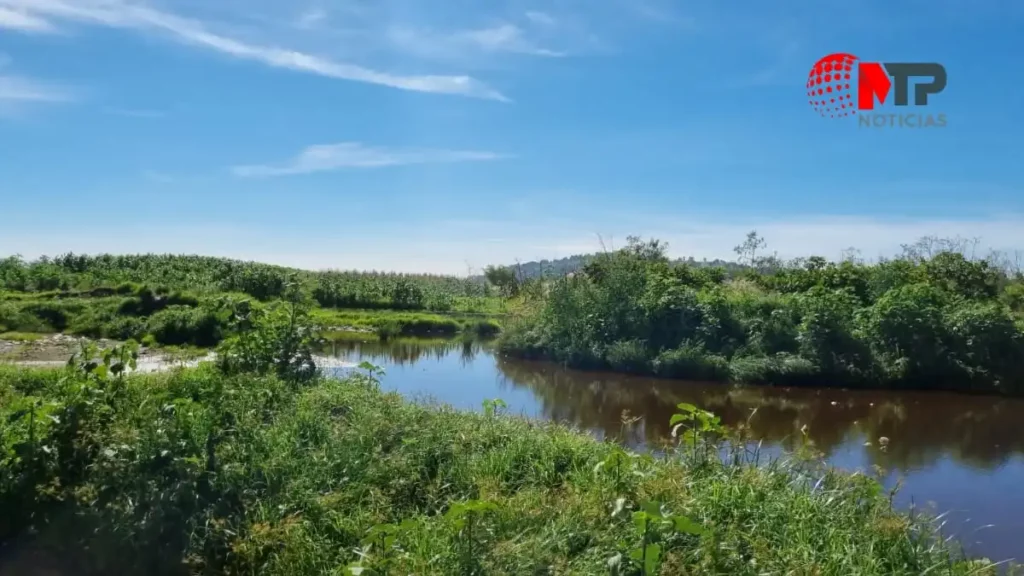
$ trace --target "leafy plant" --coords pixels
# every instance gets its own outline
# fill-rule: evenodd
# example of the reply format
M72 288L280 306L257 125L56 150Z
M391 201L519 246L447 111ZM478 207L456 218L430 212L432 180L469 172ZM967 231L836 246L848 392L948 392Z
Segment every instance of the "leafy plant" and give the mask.
M272 304L268 306L254 306L250 301L225 301L231 312L231 328L234 335L218 346L218 361L222 370L228 373L251 372L258 374L274 373L283 379L295 382L309 381L317 374L317 367L312 353L319 340L319 328L309 316L307 304L296 295L292 301Z
M692 404L681 403L676 406L681 412L675 414L671 417L672 437L676 438L690 449L690 454L698 463L703 464L713 450L714 446L712 441L715 436L721 434L723 430L720 417L716 416L712 413L698 408Z
M498 506L492 501L470 500L453 504L445 514L445 519L451 523L457 534L457 546L459 550L459 562L461 573L469 575L478 573L480 569L480 554L485 543L486 526L482 525L488 515L498 511Z
M498 415L500 410L507 408L507 404L500 398L494 399L485 399L482 403L485 415L491 417Z
M654 501L648 501L632 514L632 525L635 536L640 539L636 546L629 551L629 561L638 568L642 576L657 575L662 556L662 546L660 542L668 534L672 533L699 536L706 532L702 526L684 515L667 513L662 504ZM624 560L621 554L617 554L607 561L613 575L622 574Z

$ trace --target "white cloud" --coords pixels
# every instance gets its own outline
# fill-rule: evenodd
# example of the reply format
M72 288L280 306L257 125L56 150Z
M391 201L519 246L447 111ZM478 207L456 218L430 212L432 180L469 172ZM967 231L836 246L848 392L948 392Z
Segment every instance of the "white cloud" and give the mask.
M166 117L166 112L160 110L138 109L132 109L109 107L103 109L103 112L107 114L122 116L137 118L148 118L152 119Z
M175 181L174 177L166 173L153 170L144 170L142 173L143 178L151 182L164 184L165 183L170 183Z
M552 57L563 56L563 53L539 47L525 37L522 29L514 25L506 23L493 27L468 31L453 36L456 42L464 41L477 46L482 49L490 51L518 53Z
M0 76L0 101L13 102L66 102L74 99L74 94L66 88L28 78L16 76Z
M413 164L444 163L496 160L504 156L492 152L433 149L413 149L374 147L352 142L309 146L298 155L283 165L250 165L233 167L232 171L238 176L249 177L279 176L335 170L345 168L375 168Z
M536 24L547 26L553 26L557 24L556 19L547 13L539 11L527 11L525 15L527 19Z
M17 30L25 32L52 32L57 29L48 21L23 11L0 6L0 28L5 28Z
M297 28L307 30L315 27L325 21L327 17L326 11L318 8L313 8L303 12L296 20L295 25Z
M41 18L64 19L104 26L149 31L160 31L185 44L205 48L240 59L258 62L269 66L314 74L332 78L375 84L410 91L458 95L507 101L506 96L470 76L427 75L397 75L277 46L252 43L212 32L201 22L139 5L110 0L0 0L0 6L21 10Z
M528 38L522 29L515 25L507 23L503 23L491 27L466 30L450 33L442 33L431 30L397 26L391 27L387 34L393 45L405 52L426 58L449 60L466 60L500 53L552 57L565 56L563 52L545 48Z

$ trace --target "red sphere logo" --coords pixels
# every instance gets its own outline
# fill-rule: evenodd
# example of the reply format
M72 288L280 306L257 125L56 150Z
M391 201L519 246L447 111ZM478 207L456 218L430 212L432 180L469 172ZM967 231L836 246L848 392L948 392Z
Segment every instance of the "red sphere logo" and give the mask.
M853 71L859 62L859 58L853 55L844 53L836 53L825 56L816 62L809 74L807 85L809 103L821 116L835 118L855 114L857 107L853 97Z

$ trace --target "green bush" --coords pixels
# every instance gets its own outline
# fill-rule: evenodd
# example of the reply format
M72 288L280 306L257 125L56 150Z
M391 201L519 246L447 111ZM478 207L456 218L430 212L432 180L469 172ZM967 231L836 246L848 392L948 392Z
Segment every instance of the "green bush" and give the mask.
M522 357L550 359L580 368L608 367L627 372L682 377L698 374L747 382L816 384L830 386L934 387L1024 393L1010 358L1019 353L1023 322L1015 320L1005 305L1016 306L1019 285L985 262L972 262L957 254L943 252L931 258L908 257L872 265L811 258L784 266L764 265L724 284L703 276L701 271L668 261L662 243L631 238L626 248L593 257L578 275L552 281L538 308L510 325L497 344L502 352ZM706 354L713 358L710 368L701 363Z
M226 374L253 373L261 375L274 374L286 381L301 382L312 380L317 374L317 368L313 358L313 350L319 339L319 329L310 318L306 305L298 301L277 303L268 307L254 307L247 301L233 303L231 327L232 336L218 346L218 366Z
M135 317L117 317L104 326L102 331L104 337L112 339L125 341L130 339L139 340L145 335L148 327L145 320Z
M820 369L807 359L790 354L781 353L772 356L752 357L739 357L732 360L730 364L730 373L735 381L741 383L758 383L785 386L806 386L820 384L828 380L823 380Z
M611 343L605 352L604 357L609 366L614 370L623 372L640 374L649 373L651 368L649 358L649 354L643 342L639 340L624 340Z
M1024 313L1024 282L1018 280L1007 285L1000 296L1000 300L1004 303L1014 312L1020 315Z
M945 343L947 339L947 329L944 323L943 309L949 303L947 295L940 289L927 284L911 284L893 290L883 295L862 317L862 329L868 343L877 355L883 359L895 378L914 381L932 378L942 378L950 366Z
M170 306L148 318L146 331L154 336L157 342L167 345L184 345L188 344L203 347L216 345L223 338L225 320L221 318L211 310L201 308L197 309L184 306Z
M654 374L664 377L694 380L725 380L729 378L730 372L728 360L724 356L710 354L701 347L687 344L679 348L665 351L658 354L652 365Z
M871 375L873 370L873 358L869 347L855 336L854 329L858 299L852 292L845 289L830 290L817 286L797 298L796 303L801 319L797 329L798 349L800 356L818 368L822 373L839 378Z
M42 332L49 332L54 329L41 318L23 309L18 305L14 303L4 302L0 302L0 332L12 331L37 333Z
M1024 393L1024 338L1012 317L1002 305L995 303L973 303L968 305L948 308L944 315L944 324L948 330L947 349L951 359L965 374L968 379L983 388L991 382L1005 391Z

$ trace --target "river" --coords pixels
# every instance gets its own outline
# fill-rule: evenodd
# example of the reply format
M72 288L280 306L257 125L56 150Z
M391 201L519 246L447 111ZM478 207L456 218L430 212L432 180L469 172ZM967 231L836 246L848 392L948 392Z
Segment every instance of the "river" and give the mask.
M412 399L442 402L462 409L481 410L483 400L501 398L511 413L572 424L601 438L616 438L637 450L655 448L669 436L668 422L678 403L687 402L716 413L728 427L746 423L770 454L793 449L805 434L831 464L841 469L880 474L886 487L901 486L894 501L903 508L927 508L932 513L946 513L944 533L955 536L969 553L1000 561L1011 558L1024 559L1024 400L930 392L856 391L837 389L798 389L738 386L636 377L611 373L570 370L548 363L519 361L496 355L490 345L481 342L403 340L391 343L346 341L331 343L324 353L344 363L367 361L384 369L381 386ZM623 433L622 414L642 418Z

